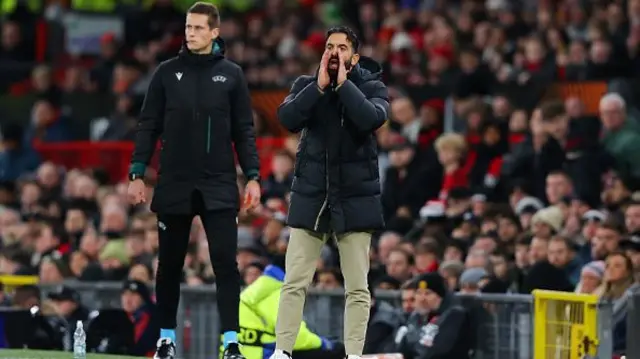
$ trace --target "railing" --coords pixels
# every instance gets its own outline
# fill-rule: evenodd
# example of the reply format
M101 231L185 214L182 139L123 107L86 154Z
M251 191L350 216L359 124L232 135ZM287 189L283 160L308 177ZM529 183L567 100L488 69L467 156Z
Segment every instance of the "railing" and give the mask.
M635 295L630 298L628 303L627 322L626 345L626 357L630 359L633 358L640 358L640 340L638 340L638 333L640 333L640 292L636 292Z
M109 174L112 182L117 182L126 178L133 148L133 142L97 142L79 141L77 142L49 143L39 143L34 146L43 158L68 168L104 168ZM262 175L268 175L271 167L270 162L274 152L282 148L284 144L284 138L270 138L266 137L257 139L258 150L260 155ZM157 154L152 161L152 167L157 167Z
M532 359L534 351L533 318L534 312L532 295L507 295L483 294L476 296L465 296L461 297L464 306L470 309L475 319L476 348L474 358L479 359ZM214 286L189 287L184 286L181 291L181 299L178 316L178 339L181 344L178 357L188 359L210 358L217 351L219 328ZM311 290L305 308L304 317L311 329L318 334L332 339L341 340L343 335L343 325L344 295L343 291L315 291ZM68 284L79 292L84 303L91 308L120 307L121 284L117 283L101 282L95 283L71 282ZM610 313L611 305L604 303L598 305L599 359L611 359L609 352L611 336L602 334L611 332ZM387 301L399 306L400 298L397 292L384 291L376 293L377 299ZM45 295L50 288L42 287ZM640 325L640 320L635 319L634 325ZM637 333L640 328L636 326L632 333Z

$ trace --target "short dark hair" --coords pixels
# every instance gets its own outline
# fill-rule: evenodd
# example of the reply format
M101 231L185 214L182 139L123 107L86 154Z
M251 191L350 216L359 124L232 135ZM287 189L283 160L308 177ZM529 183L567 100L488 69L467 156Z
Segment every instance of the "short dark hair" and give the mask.
M547 178L551 176L561 176L563 177L572 184L573 184L573 181L570 175L565 171L561 169L557 170L554 170L548 173Z
M188 9L187 14L200 14L208 16L208 24L210 28L218 28L220 25L220 14L218 8L214 5L209 3L203 2L197 2Z
M33 285L26 285L22 286L19 286L15 289L13 298L16 305L21 306L25 304L30 299L34 298L39 301L41 297L41 291L37 286Z
M394 253L399 253L404 256L408 264L408 265L412 266L415 265L415 259L413 255L400 246L397 246L390 251L389 254Z
M315 275L315 281L319 280L319 276L323 274L327 274L332 275L341 286L344 286L344 278L342 273L340 270L333 268L328 268L326 269L318 270Z
M618 233L619 234L625 234L625 230L624 226L621 221L614 217L609 217L602 223L600 228L612 230Z
M335 26L337 27L332 27L327 31L326 36L326 40L333 34L340 33L346 35L347 39L351 44L355 54L357 53L360 45L359 40L355 32L350 28L346 26Z
M564 103L560 101L552 101L543 104L540 108L542 116L543 121L554 121L557 117L562 116L566 114Z
M640 206L640 201L632 200L633 201L629 201L626 206L625 210L632 206Z
M573 241L567 237L565 236L560 235L556 235L551 238L550 241L563 243L566 247L567 249L571 251L575 251L576 247Z
M430 242L422 242L418 243L415 247L415 254L432 254L437 256L439 253L439 248L437 243L429 241Z

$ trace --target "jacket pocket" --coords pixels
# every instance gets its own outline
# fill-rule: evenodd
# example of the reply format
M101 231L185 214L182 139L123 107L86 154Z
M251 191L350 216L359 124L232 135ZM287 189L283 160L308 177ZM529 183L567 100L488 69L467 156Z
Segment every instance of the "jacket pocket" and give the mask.
M306 163L307 159L306 158L306 151L307 143L306 139L307 135L307 128L303 128L300 138L294 166L294 176L299 176L303 167Z

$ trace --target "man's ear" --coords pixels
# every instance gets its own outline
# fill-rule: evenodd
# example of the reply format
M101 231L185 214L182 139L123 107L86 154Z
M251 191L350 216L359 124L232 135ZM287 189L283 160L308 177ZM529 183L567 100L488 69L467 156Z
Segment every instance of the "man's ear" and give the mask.
M213 38L214 40L218 38L220 34L220 28L214 28L213 30L212 28L212 32Z
M352 55L351 59L351 63L352 67L356 65L359 61L360 57L360 55L356 53L357 54Z

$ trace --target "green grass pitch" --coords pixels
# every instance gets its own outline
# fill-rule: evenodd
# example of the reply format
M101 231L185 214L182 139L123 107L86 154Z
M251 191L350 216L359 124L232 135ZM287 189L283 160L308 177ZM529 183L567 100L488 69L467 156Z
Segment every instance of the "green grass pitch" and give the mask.
M36 351L32 350L8 350L0 349L0 359L73 359L73 353L71 352ZM87 359L136 359L141 357L135 357L115 355L104 355L87 353Z

